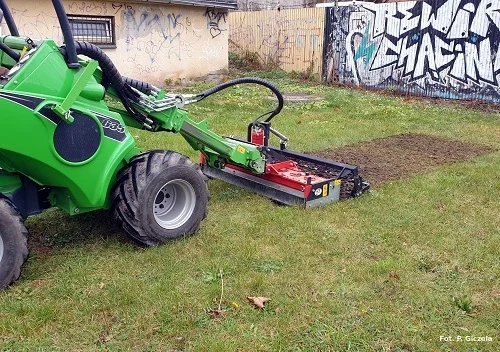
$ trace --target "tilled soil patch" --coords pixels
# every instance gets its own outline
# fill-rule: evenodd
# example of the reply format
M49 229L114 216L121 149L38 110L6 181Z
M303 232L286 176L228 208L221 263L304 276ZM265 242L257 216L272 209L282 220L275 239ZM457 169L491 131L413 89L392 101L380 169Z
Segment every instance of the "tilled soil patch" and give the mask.
M454 140L448 140L426 135L410 133L377 139L353 145L311 153L320 157L352 165L357 165L364 180L370 182L372 186L418 174L429 172L441 164L460 162L478 156L494 152L495 149L487 146Z

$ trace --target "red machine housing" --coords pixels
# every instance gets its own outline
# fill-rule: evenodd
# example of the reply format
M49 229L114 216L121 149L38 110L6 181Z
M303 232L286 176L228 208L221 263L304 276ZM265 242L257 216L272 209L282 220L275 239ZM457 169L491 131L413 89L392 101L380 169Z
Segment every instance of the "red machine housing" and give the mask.
M314 185L317 190L317 186L321 184L321 194L323 194L323 186L328 179L323 178L319 176L312 175L300 169L296 162L289 160L266 165L265 174L257 176L261 179L296 190L303 193L303 197L307 199L311 193ZM226 168L235 170L252 175L249 171L235 165L230 164L226 164Z

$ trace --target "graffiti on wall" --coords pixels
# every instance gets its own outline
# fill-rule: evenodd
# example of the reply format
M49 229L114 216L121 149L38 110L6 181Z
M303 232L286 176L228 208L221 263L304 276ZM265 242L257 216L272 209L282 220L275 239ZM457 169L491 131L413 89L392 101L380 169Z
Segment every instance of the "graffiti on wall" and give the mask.
M117 48L107 51L123 73L137 77L159 77L160 73L175 73L184 70L188 75L190 65L198 68L200 59L207 63L221 68L221 63L227 62L227 45L224 38L221 34L229 30L226 22L227 12L188 6L146 6L141 4L101 1L67 1L65 5L67 13L94 16L114 16ZM63 40L57 17L50 8L35 11L19 2L11 10L21 33L33 38L53 38L61 44Z
M44 38L49 37L61 40L62 38L60 27L55 14L43 12L34 13L25 8L18 8L14 7L10 9L20 33L31 38Z
M434 95L449 96L460 93L469 94L480 92L497 94L500 89L500 0L426 0L383 4L364 3L352 6L333 8L329 9L331 28L325 65L326 73L331 81L337 75L342 82L372 86L400 86L407 90L411 89L429 91Z
M213 39L220 35L223 31L227 31L227 12L219 11L213 8L207 8L203 16L207 19L207 26Z
M183 57L191 55L191 41L186 39L183 35L187 28L189 20L180 13L163 13L161 9L152 9L148 7L136 8L128 4L122 14L123 18L121 30L125 38L126 51L128 55L127 61L135 70L139 70L143 73L153 73L160 70L159 61L164 60L175 60L180 61ZM201 37L196 31L192 31L194 37ZM146 60L137 60L138 55L140 57L146 57Z

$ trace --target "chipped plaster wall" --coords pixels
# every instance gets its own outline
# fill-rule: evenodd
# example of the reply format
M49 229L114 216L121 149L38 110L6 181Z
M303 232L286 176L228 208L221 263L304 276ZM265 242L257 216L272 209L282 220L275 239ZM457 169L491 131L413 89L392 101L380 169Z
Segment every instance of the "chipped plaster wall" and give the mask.
M167 79L187 78L188 79L205 76L211 73L225 71L228 66L228 34L227 11L202 7L152 4L135 2L81 1L63 1L68 14L111 16L115 18L117 48L104 50L110 57L123 75L147 81L156 84L162 84ZM62 36L51 1L22 0L7 0L21 34L34 38L53 38L62 44ZM3 34L9 33L4 23Z

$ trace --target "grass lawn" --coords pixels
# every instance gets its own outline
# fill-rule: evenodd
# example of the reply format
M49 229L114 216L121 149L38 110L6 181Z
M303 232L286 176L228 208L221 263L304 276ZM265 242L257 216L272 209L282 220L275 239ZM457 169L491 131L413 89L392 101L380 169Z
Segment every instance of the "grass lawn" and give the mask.
M31 234L31 255L18 282L0 295L0 350L23 351L400 351L499 351L500 343L500 151L464 162L439 166L434 171L379 185L362 197L312 210L278 206L266 199L217 181L210 181L209 215L196 235L152 249L139 248L122 234L105 212L70 217L55 208L26 221ZM438 105L352 90L296 82L275 76L273 80L284 92L305 92L325 98L320 102L286 107L273 126L291 138L290 149L313 152L409 132L482 144L500 150L500 115L483 113L447 104ZM264 89L238 86L189 107L190 117L198 120L207 119L212 130L220 134L244 136L249 120L274 105ZM145 149L172 149L198 159L179 135L155 134L134 130L139 145ZM263 310L255 310L246 300L246 296L264 296L272 299ZM211 318L207 311L218 308L222 288L221 308L227 310L226 316ZM492 342L465 341L467 336L493 338ZM443 341L447 337L462 336L464 341Z

